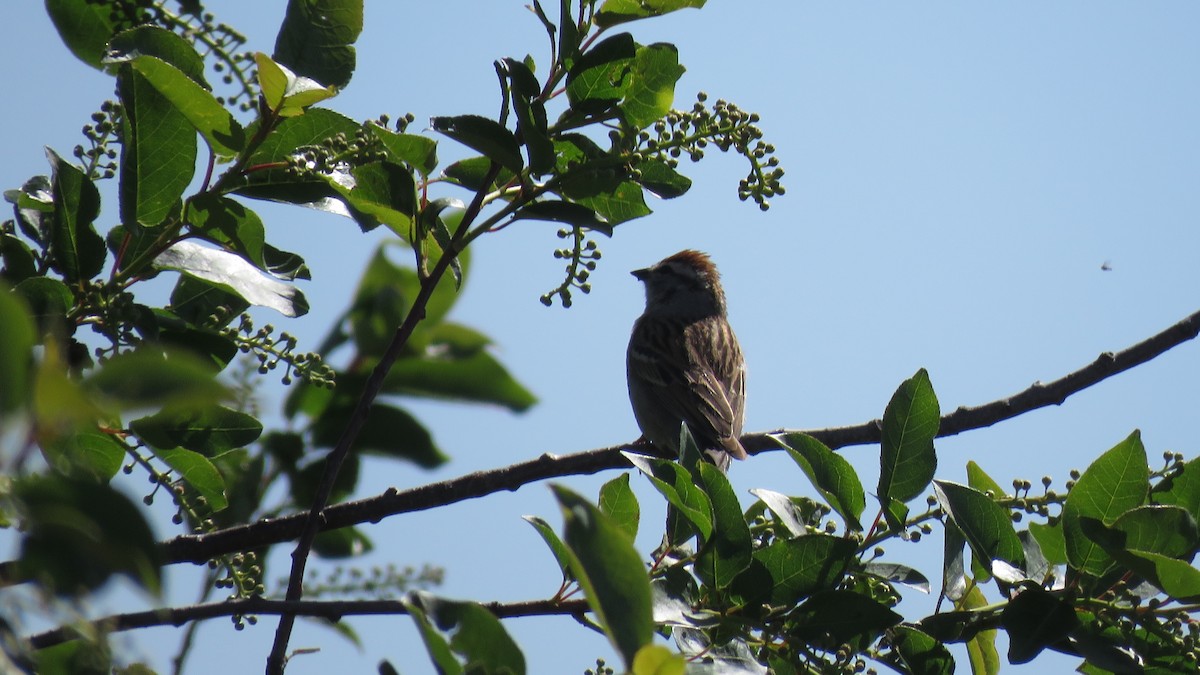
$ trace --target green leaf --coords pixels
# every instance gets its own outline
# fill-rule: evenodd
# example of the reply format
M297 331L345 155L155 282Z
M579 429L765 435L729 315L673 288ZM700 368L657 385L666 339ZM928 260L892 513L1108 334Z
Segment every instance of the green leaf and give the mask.
M351 170L353 188L347 188L335 177L329 177L331 186L346 198L355 209L370 216L389 227L400 238L411 242L413 238L413 220L416 214L418 201L415 181L405 166L388 161L355 165Z
M46 10L63 42L78 59L95 68L100 69L109 41L117 27L113 21L111 7L86 0L45 0Z
M789 633L796 638L811 643L826 640L831 644L848 644L855 649L865 649L871 644L887 629L901 622L902 617L886 607L863 594L846 590L827 590L816 593L793 611L789 618L793 625Z
M634 540L637 534L640 516L640 509L637 499L630 486L630 473L623 473L622 475L604 484L601 488L598 503L599 509L608 516L624 531L629 535L630 541Z
M31 398L32 384L33 348L36 343L35 325L25 305L17 294L0 285L0 323L4 328L0 333L0 416L28 405Z
M1187 510L1179 507L1160 505L1148 505L1134 508L1120 515L1112 524L1112 529L1121 534L1123 548L1127 550L1153 553L1176 558L1189 558L1195 552L1200 541L1200 531L1195 520Z
M1067 564L1066 544L1061 521L1051 525L1034 522L1029 523L1029 531L1036 541L1043 554L1049 563L1059 565Z
M976 559L989 571L993 560L1002 560L1024 570L1025 563L1024 550L1015 531L1007 510L986 495L969 487L955 483L937 480L933 482L935 494L942 509L966 538Z
M205 66L204 61L189 41L169 30L153 25L141 25L121 32L115 36L109 44L105 62L109 64L118 64L128 62L140 57L150 57L163 61L179 71L192 81L206 90L212 90L204 78Z
M1008 659L1010 663L1017 664L1030 662L1040 654L1043 649L1067 637L1080 624L1072 604L1036 586L1026 586L1022 591L1008 602L1001 615L1001 624L1008 633L1009 641Z
M620 33L602 40L582 55L574 64L568 73L566 91L572 109L585 113L600 113L617 104L624 96L629 86L634 60L637 55L637 45L630 33Z
M772 606L791 607L817 592L834 588L844 575L856 551L854 540L820 534L811 534L788 539L776 539L766 546L753 552L753 565L734 582L732 589L747 603L769 602Z
M491 167L491 161L486 157L473 157L453 163L443 171L443 176L450 182L475 192L483 190L493 190L501 185L509 182L516 174L506 169L502 169L493 181L485 186L485 182Z
M340 559L361 556L374 550L373 542L359 529L355 527L344 527L334 530L328 530L318 533L313 545L313 551L322 558L331 559Z
M228 505L225 493L225 481L212 462L202 454L185 448L155 449L153 453L174 470L186 483L207 500L209 508L215 513L224 510Z
M666 43L638 47L633 64L631 81L620 109L627 124L636 129L647 127L665 116L673 103L675 84L686 70L678 62L678 50L674 45Z
M286 118L305 114L307 107L336 96L337 88L333 86L325 86L313 79L295 74L289 69L277 63L261 52L253 54L258 70L258 80L267 106L279 116Z
M209 192L189 200L188 216L193 230L200 233L209 240L222 246L233 253L237 253L263 271L270 271L265 255L265 228L259 216L236 200Z
M532 525L551 551L562 573L564 583L574 579L571 564L570 553L566 546L545 520L539 517L529 515L521 517Z
M64 283L49 277L34 276L21 282L13 290L14 294L23 300L31 318L35 321L35 336L58 331L64 330L67 325L66 314L74 303L74 296Z
M425 592L408 594L404 602L417 623L439 673L509 673L523 675L526 671L524 656L498 619L478 603L449 601ZM463 663L454 658L451 651L462 657ZM442 635L449 637L448 643Z
M930 593L930 583L927 577L918 571L905 565L894 563L865 563L862 570L868 574L887 581L904 585L924 593Z
M381 142L389 156L393 161L406 163L418 171L424 176L428 177L437 166L436 142L431 139L417 135L393 132L372 122L366 124L366 128Z
M157 450L165 450L181 447L197 452L206 457L213 457L232 449L246 446L258 439L262 432L262 424L254 416L220 405L212 405L200 407L173 407L165 408L159 412L130 422L130 427L143 440Z
M296 73L313 79L323 84L344 88L350 81L356 66L356 53L353 45L363 28L363 0L289 0L286 14L276 41L273 57L275 61L286 66Z
M215 379L211 366L190 354L174 353L165 357L149 345L136 350L116 355L103 363L84 382L86 390L125 408L171 405L201 405L213 403L227 393L226 388Z
M103 266L106 253L103 239L94 229L94 221L99 214L100 204L99 192L92 182L82 170L64 160L52 150L47 149L47 156L52 168L54 203L51 238L51 254L54 267L69 281L87 280L99 274Z
M924 632L912 627L901 625L893 629L891 642L902 663L908 668L908 672L921 675L952 675L955 671L955 662L953 656L945 646Z
M906 503L919 496L929 484L936 470L937 460L933 442L940 424L940 412L938 402L926 371L922 368L913 377L901 384L886 408L883 419L881 463L881 470L877 491L881 504L892 498Z
M582 205L570 202L558 200L545 200L531 203L519 210L516 218L559 222L600 232L608 236L612 235L612 228L608 221L599 215L592 209Z
M377 403L372 407L370 415L359 433L354 446L357 452L373 454L390 458L408 460L424 468L431 469L442 465L449 459L437 446L428 430L408 412L392 406ZM353 410L353 403L347 400L344 405L338 404L325 409L313 424L313 443L319 447L335 447L342 435Z
M1187 562L1152 552L1131 551L1129 555L1147 564L1135 566L1139 573L1174 600L1190 603L1196 602L1200 597L1200 571Z
M106 482L116 475L126 457L126 447L110 434L97 431L84 429L71 433L56 434L44 440L40 445L43 455L49 464L62 475L77 479L90 479L101 483Z
M752 563L752 537L748 526L742 515L741 507L726 475L718 467L703 461L699 469L704 488L712 503L714 528L712 535L704 539L698 554L695 569L696 574L706 583L719 589L724 589Z
M122 494L105 484L50 475L26 477L14 482L13 495L20 504L24 519L19 565L22 576L38 580L58 594L69 595L98 588L113 574L124 574L154 595L161 591L161 575L159 553L154 536L140 509Z
M288 317L302 316L308 312L308 304L302 292L294 286L265 275L242 257L229 252L205 247L190 241L180 241L159 255L154 262L156 268L180 271L197 278L223 287L237 294L253 305L271 308Z
M689 191L692 184L690 179L674 170L666 162L648 159L640 162L637 166L638 176L636 180L643 187L663 199L671 199L681 196Z
M429 618L420 597L415 594L410 594L403 597L402 602L416 625L436 670L439 675L461 675L464 671L463 665L455 658L446 639L435 627Z
M707 494L693 483L691 475L676 462L650 458L625 451L624 456L640 471L649 478L652 484L667 500L670 505L677 510L694 526L701 537L706 539L712 535L713 526L712 504Z
M600 625L629 668L640 648L652 641L654 630L651 608L651 590L645 566L625 532L597 508L582 497L562 486L551 485L562 510L565 531L563 539L571 551L572 568Z
M219 103L211 94L181 71L166 62L151 56L139 56L131 61L132 68L143 76L157 91L177 109L206 140L213 153L219 157L231 158L237 155L245 145L244 130L224 106Z
M426 355L422 358L405 358L398 360L388 374L384 388L384 392L481 403L495 403L516 412L523 412L537 402L536 397L522 385L488 352L481 350L469 355Z
M972 488L980 492L986 493L991 492L994 498L999 499L1010 495L989 475L973 460L969 460L967 464L968 485Z
M121 65L117 79L118 93L123 107L120 173L120 192L121 219L125 225L155 226L163 222L177 207L182 194L192 180L197 156L196 131L187 117L142 74L127 63Z
M789 455L803 471L813 485L827 502L845 521L848 527L854 530L863 530L859 520L865 508L865 493L857 474L849 462L813 437L800 433L792 433L784 436L782 440Z
M1082 523L1083 518L1091 518L1109 525L1127 511L1142 505L1147 501L1149 474L1146 453L1137 430L1095 460L1081 476L1068 495L1061 514L1068 561L1071 568L1096 577L1103 575L1113 562L1110 556L1084 533Z
M596 24L601 27L609 27L620 23L658 16L676 11L685 8L699 8L704 6L706 0L605 0L596 15Z
M977 631L968 641L966 645L973 675L998 675L1001 671L1001 662L995 643L998 631L994 629ZM956 607L960 609L972 610L984 607L990 604L980 589L978 585L972 585L971 589Z
M1180 466L1179 470L1165 477L1153 487L1151 494L1151 500L1155 503L1178 506L1189 511L1196 520L1200 521L1200 457L1196 457Z
M430 124L434 130L479 152L490 160L515 173L519 173L524 165L519 146L513 133L494 120L476 115L461 115L450 117L433 117Z
M0 279L12 284L18 283L37 274L37 267L32 250L19 238L12 235L0 233Z
M643 647L636 653L630 673L634 675L686 675L688 660L681 654L676 653L662 645L651 644Z
M195 329L189 330L185 327L198 325L209 326L220 322L213 319L219 315L224 318L226 324L250 307L250 303L227 287L184 274L179 277L170 297L170 304L168 310L158 310L153 313L165 322L180 323L187 322L181 332L195 334ZM173 322L168 319L170 315L182 320ZM218 365L225 365L217 360Z

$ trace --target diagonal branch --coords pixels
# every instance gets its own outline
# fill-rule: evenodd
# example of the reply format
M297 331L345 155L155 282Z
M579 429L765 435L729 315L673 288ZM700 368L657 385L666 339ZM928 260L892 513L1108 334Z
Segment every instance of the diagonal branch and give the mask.
M347 616L382 615L401 615L409 613L400 600L289 601L267 599L256 596L251 598L199 604L188 606L117 614L88 622L94 631L82 631L79 625L60 627L30 636L25 642L30 649L39 650L79 638L83 634L94 632L111 633L160 626L178 626L184 623L229 616L256 615L284 615L317 617L336 622ZM589 611L585 600L533 600L507 603L495 602L479 603L499 619L530 616L581 615Z
M461 243L471 224L482 208L487 189L481 188L467 208L447 250L443 251L429 276L422 280L421 287L404 321L397 329L387 349L374 369L336 446L327 456L325 470L308 513L299 514L302 518L299 540L293 553L286 596L287 601L299 601L302 595L303 581L307 560L317 534L327 528L323 516L341 466L366 422L371 407L383 388L387 376L419 322L425 318L427 305L437 285L457 256L456 246ZM267 675L282 675L286 664L286 652L294 624L295 615L284 612L281 616L266 666ZM500 170L500 166L492 161L484 185L490 185Z

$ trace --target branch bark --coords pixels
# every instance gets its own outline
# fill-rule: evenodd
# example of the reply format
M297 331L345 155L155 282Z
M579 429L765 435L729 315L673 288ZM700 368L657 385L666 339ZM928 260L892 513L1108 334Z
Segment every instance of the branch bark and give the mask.
M288 601L253 597L245 599L198 604L189 606L118 614L91 621L90 625L97 631L107 633L159 626L178 626L188 622L240 615L284 615L320 617L336 622L347 616L382 615L400 615L409 613L400 600ZM479 603L499 618L513 618L527 616L582 615L589 610L585 600L536 600L506 603L496 602ZM55 628L29 637L26 641L28 647L35 650L49 647L79 638L81 634L79 625Z

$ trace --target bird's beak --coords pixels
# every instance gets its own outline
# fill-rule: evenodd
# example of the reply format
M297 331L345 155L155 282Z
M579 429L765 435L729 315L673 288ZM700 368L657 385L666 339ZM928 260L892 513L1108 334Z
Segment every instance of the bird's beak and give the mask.
M650 272L650 268L644 268L631 271L632 276L633 276L640 281L644 281L649 276Z

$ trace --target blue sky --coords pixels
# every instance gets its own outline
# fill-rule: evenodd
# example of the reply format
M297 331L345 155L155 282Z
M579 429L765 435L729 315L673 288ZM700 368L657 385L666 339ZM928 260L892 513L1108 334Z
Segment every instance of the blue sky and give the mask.
M696 182L689 196L652 205L654 215L618 227L592 280L594 291L569 310L543 308L537 299L561 278L553 226L526 221L476 243L470 278L452 317L492 335L496 353L542 400L527 415L449 404L412 404L454 461L436 472L372 462L361 484L361 497L503 465L549 452L571 452L633 440L638 434L626 399L623 358L629 328L641 309L641 288L627 273L685 247L707 250L720 267L749 368L747 430L822 428L878 418L897 384L925 366L944 410L987 402L1077 369L1104 352L1124 348L1197 311L1200 136L1198 5L1182 2L824 3L775 1L723 2L630 26L638 42L675 42L687 71L677 90L677 107L688 107L698 89L758 113L783 165L788 192L766 214L736 199L736 182L746 171L741 159L712 152L702 164L680 166ZM416 130L432 115L492 112L498 106L492 60L508 56L547 59L542 28L519 0L369 3L355 80L329 106L357 119L412 111ZM1190 343L1051 408L938 443L941 479L964 480L964 464L973 458L1001 483L1050 474L1057 483L1139 427L1152 459L1166 449L1196 455L1199 347ZM517 600L550 596L559 585L555 564L521 514L539 514L557 523L557 507L543 485L385 522L368 529L378 548L363 565L439 563L448 571L442 593L454 598ZM114 86L62 48L39 2L5 3L0 18L17 29L0 46L0 68L11 93L0 114L3 189L47 171L42 145L69 155L82 125ZM253 203L268 225L268 239L307 258L315 280L305 288L312 314L285 326L312 349L352 294L362 262L382 237L327 214ZM302 625L291 645L321 647L321 653L295 659L288 673L367 672L386 657L407 673L432 673L410 620L395 617L354 620L365 645L360 653L325 629ZM615 660L607 643L566 618L512 620L507 626L525 650L531 672L581 672L599 655ZM276 620L264 617L259 626L237 633L223 620L206 624L192 659L193 672L253 671L265 660ZM286 2L209 0L207 9L245 33L252 49L270 52ZM777 453L734 466L731 479L748 504L752 487L811 495L802 473ZM117 641L165 672L176 631L160 628ZM642 550L652 549L663 509L655 493L635 477L643 508ZM889 556L937 575L940 542L889 549ZM868 487L875 485L877 447L846 449ZM141 608L145 599L121 586L103 598L96 611ZM195 600L195 573L181 568L169 580L175 604ZM927 611L928 600L908 593L900 610L912 619ZM563 481L590 495L611 474ZM272 560L272 579L285 575L286 550ZM450 159L461 152L443 140L439 155ZM108 201L101 223L114 223L115 207ZM1022 671L1062 670L1045 662ZM159 535L171 535L164 507Z

